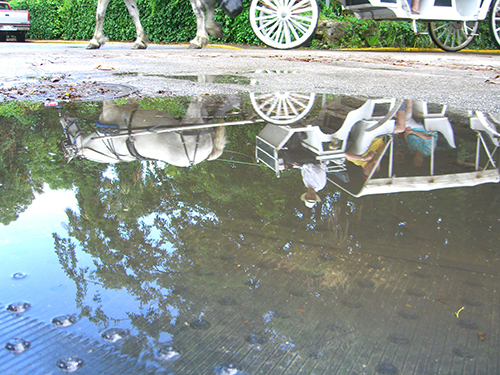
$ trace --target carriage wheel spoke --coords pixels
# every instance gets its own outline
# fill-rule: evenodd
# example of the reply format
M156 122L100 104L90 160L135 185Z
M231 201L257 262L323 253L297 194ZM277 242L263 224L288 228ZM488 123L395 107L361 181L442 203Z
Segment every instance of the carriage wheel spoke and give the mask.
M313 35L316 28L319 13L318 10L316 0L253 0L250 7L250 21L252 28L260 40L272 47L281 49L285 49L299 47L310 39Z
M493 0L493 4L489 15L489 27L491 36L497 47L500 48L500 24L499 26L500 20L500 0Z
M445 21L441 22L431 22L429 25L430 35L434 43L442 49L448 51L458 51L468 46L472 41L477 31L478 25L478 21L469 21L465 22L459 21L454 21L448 22Z
M286 92L275 92L271 94L259 94L251 93L250 96L253 107L259 116L268 122L276 124L291 124L297 122L308 114L314 105L315 99L315 94L298 93L284 91Z

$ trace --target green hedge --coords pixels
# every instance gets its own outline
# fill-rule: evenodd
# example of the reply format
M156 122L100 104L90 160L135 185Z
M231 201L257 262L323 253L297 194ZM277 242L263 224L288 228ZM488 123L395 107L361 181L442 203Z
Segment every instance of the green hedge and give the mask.
M50 0L13 0L10 5L16 9L27 9L31 15L31 29L27 38L36 39L88 40L92 38L95 26L95 13L97 5L97 0L64 0L60 1ZM137 0L142 25L151 41L157 43L187 42L196 36L196 19L192 10L189 0ZM244 44L259 44L258 40L251 29L248 19L248 10L250 6L250 0L244 0L244 11L237 17L233 19L226 16L221 10L217 10L215 18L222 26L226 38L220 40L213 38L213 42L220 42ZM115 0L108 5L104 25L104 33L110 40L119 41L132 41L136 39L135 28L123 1Z
M11 0L11 6L16 9L30 10L32 25L28 38L37 39L90 40L94 31L97 0ZM330 7L325 7L325 0L319 0L319 5L322 10L319 17L346 22L346 37L336 45L330 45L319 39L312 39L311 48L402 47L434 47L428 36L415 36L409 22L379 21L380 22L359 20L349 12L342 9L337 1L333 1ZM142 24L150 40L156 43L188 42L196 36L196 21L189 0L137 0ZM248 11L252 0L244 0L244 12L234 19L229 18L221 10L217 10L215 18L222 26L225 38L221 39L212 38L212 42L259 45L263 44L254 35L248 20ZM123 1L113 0L108 6L104 26L104 33L111 41L135 41L135 28ZM471 47L484 49L495 48L489 33L487 22L480 22L480 35L476 37ZM420 31L426 31L426 24L419 24Z

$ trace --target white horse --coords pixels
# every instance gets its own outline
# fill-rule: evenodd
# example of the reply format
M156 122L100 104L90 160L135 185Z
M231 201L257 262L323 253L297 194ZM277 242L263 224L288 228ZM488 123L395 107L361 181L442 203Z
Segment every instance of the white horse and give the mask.
M194 12L197 20L197 35L190 43L189 48L198 49L202 48L208 44L209 38L209 34L215 37L219 38L223 37L220 24L214 21L214 15L216 0L190 0ZM98 0L96 15L96 25L94 35L87 46L87 49L97 49L104 45L107 39L103 33L103 26L105 13L110 0ZM148 38L141 24L136 0L124 0L129 13L135 25L137 38L132 49L146 49L149 42Z
M68 138L62 143L67 155L71 157L79 156L93 161L105 163L127 162L135 160L150 160L161 161L181 167L191 166L206 160L214 160L222 154L226 142L225 127L221 126L208 127L201 129L188 129L204 123L202 117L206 114L204 97L198 97L193 100L188 108L186 115L182 121L165 112L152 110L140 110L136 100L129 100L126 105L119 106L113 101L104 101L103 110L99 118L98 129L90 134L83 132L75 122L61 118L61 123Z

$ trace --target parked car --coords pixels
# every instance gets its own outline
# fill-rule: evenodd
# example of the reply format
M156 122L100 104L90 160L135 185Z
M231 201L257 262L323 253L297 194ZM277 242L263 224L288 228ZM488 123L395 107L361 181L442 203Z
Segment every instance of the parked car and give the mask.
M25 42L26 37L26 33L30 30L30 15L28 11L24 10L12 10L10 6L7 2L0 1L0 42L5 42L8 36L15 36L18 43L19 42Z

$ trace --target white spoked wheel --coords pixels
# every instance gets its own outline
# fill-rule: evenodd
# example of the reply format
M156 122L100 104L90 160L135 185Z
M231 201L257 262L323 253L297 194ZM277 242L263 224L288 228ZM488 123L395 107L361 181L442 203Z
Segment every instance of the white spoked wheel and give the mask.
M490 9L489 22L491 36L493 39L496 45L500 48L500 0L494 0Z
M279 92L261 94L259 93L250 93L251 101L254 109L259 116L267 122L278 125L285 125L294 123L305 117L310 111L314 104L315 98L315 94L313 93Z
M472 41L475 35L477 35L477 31L479 24L477 21L443 21L441 22L433 22L429 23L429 30L431 38L438 47L449 52L456 52L468 46Z
M316 0L253 0L251 4L249 17L251 26L255 34L261 41L272 48L281 49L288 49L297 48L308 42L313 36L317 26L319 12Z

